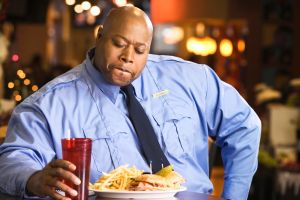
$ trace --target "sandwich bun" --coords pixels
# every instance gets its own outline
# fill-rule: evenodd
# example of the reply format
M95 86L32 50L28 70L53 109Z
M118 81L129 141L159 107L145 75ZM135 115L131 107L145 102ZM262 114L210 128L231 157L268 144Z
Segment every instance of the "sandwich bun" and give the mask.
M152 174L143 174L139 176L134 180L136 181L143 182L152 183L156 184L154 183L159 183L163 185L165 184L166 180L164 177L158 175Z
M133 182L131 183L130 190L137 191L144 191L163 190L168 190L179 189L181 185L181 184L185 182L185 180L182 176L177 173L173 171L170 173L165 177L159 175L153 174L143 174L135 178Z

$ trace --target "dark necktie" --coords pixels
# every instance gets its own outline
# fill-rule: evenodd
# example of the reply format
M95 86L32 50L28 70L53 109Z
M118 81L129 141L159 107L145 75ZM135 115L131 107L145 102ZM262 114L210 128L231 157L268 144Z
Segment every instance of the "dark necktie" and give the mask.
M156 137L156 135L152 126L143 108L138 101L134 95L134 89L132 85L130 85L120 88L125 92L127 96L127 104L129 113L129 117L132 122L141 144L144 155L148 163L152 165L152 172L155 173L161 169L163 164L164 168L170 164L163 152Z

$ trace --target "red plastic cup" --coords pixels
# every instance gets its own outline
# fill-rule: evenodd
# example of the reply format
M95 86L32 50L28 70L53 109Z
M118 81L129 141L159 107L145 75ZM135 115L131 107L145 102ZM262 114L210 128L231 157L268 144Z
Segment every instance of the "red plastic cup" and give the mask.
M62 147L63 159L72 162L76 167L74 174L81 180L81 184L77 186L77 185L74 184L67 181L65 181L66 184L71 187L78 192L78 195L75 197L70 196L72 195L66 194L66 196L71 198L74 200L87 200L88 198L88 191L90 172L91 153L92 145L92 139L88 138L71 138L69 139L63 139L61 140L62 144Z

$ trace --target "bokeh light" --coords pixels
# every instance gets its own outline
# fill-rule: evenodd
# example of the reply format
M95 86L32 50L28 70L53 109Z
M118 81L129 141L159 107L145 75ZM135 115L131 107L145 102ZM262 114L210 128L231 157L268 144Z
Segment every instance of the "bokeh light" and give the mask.
M98 16L99 15L101 11L99 7L97 6L92 6L90 10L91 15L96 16Z
M65 0L65 2L67 5L71 5L70 6L75 4L75 0Z
M245 42L243 39L239 39L237 43L237 48L239 52L244 52L245 50L245 45L246 47Z
M17 70L17 76L18 74L19 78L23 79L27 76L26 75L23 70Z
M8 85L9 90L10 89L14 88L15 84L13 82L9 82Z
M22 100L22 96L18 94L18 95L15 96L15 100L18 102Z
M91 7L91 3L87 1L83 1L81 4L82 9L85 10L89 10Z
M34 92L38 90L39 89L37 85L33 85L32 87L32 91L34 91Z
M12 61L14 62L18 62L20 58L21 57L17 54L13 54L11 58Z
M83 11L82 6L79 4L78 4L74 6L74 11L79 14L80 13L84 12Z
M28 79L26 79L23 81L24 85L28 85L32 82Z
M114 0L114 3L119 7L125 6L127 4L127 0Z
M233 51L233 47L232 42L228 39L222 39L220 43L220 52L222 56L227 57L231 56L231 55Z

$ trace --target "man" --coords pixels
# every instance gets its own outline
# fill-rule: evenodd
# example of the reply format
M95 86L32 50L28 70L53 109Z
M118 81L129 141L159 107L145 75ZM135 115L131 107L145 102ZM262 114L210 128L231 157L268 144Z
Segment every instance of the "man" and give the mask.
M80 180L71 172L75 170L75 165L61 159L61 138L65 138L69 129L72 137L86 137L93 138L93 148L91 166L91 182L95 182L102 174L124 164L134 165L149 172L149 166L141 151L141 147L128 113L126 102L126 94L119 88L132 83L136 97L144 109L152 125L159 143L168 160L186 180L186 186L189 191L212 193L212 185L208 177L208 136L216 137L216 143L221 146L225 169L225 181L223 197L230 199L246 199L252 178L257 166L257 159L260 131L260 121L254 112L233 87L221 81L209 67L185 61L176 57L149 55L153 30L150 20L143 11L134 7L122 7L111 11L103 26L99 30L95 48L88 52L86 60L80 65L63 75L55 79L21 103L15 110L10 121L6 140L0 149L0 189L8 194L50 196L56 199L68 199L55 192L57 188L76 197L76 192L64 184L61 180L65 179L80 185Z

